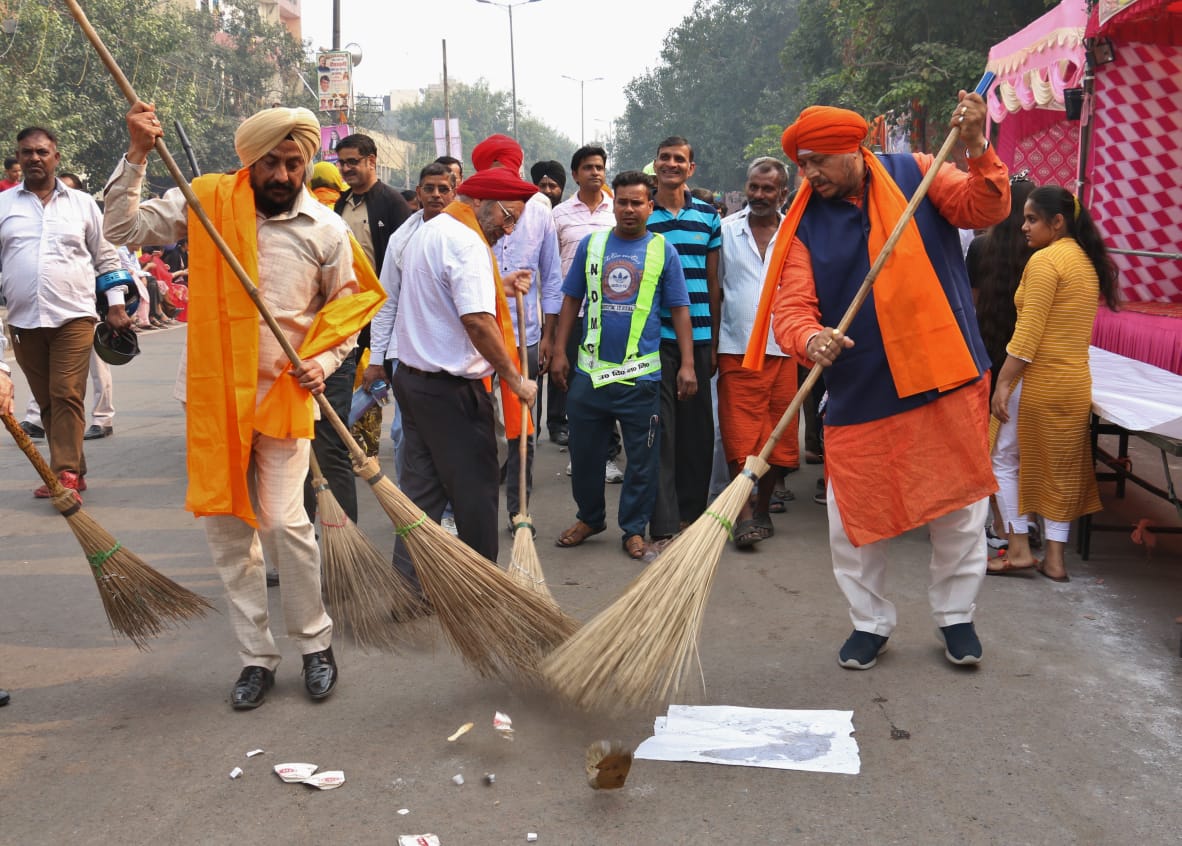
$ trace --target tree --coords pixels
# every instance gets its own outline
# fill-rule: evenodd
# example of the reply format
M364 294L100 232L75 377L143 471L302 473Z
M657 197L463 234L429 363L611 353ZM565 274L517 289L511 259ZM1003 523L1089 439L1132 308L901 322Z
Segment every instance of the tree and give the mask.
M474 144L494 133L509 134L512 120L511 96L509 92L492 90L486 80L482 79L471 85L460 83L449 85L448 98L450 116L459 119L462 149L466 158ZM419 169L437 157L434 139L433 119L444 117L442 89L432 88L426 91L421 102L400 107L395 114L395 128L401 138L415 144L416 153L412 160L412 172L417 174ZM523 146L526 167L540 159L556 159L567 162L578 145L521 109L519 104L518 117L518 142Z

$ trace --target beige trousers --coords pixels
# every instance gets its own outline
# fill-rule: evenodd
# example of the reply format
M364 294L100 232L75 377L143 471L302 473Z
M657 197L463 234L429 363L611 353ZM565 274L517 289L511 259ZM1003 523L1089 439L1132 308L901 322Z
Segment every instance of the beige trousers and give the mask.
M274 564L280 576L282 605L287 632L297 642L301 655L321 651L331 646L332 622L325 610L321 590L320 555L313 528L303 507L303 487L309 464L310 440L276 439L254 433L248 479L251 498L258 522L258 531L237 517L220 515L203 518L212 557L225 586L231 623L240 645L242 666L261 666L274 671L282 658L270 630L264 555Z

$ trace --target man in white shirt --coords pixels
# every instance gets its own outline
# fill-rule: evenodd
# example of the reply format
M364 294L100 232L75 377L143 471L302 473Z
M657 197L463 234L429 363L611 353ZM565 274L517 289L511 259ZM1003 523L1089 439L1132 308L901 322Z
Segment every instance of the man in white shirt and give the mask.
M796 365L769 335L763 370L744 370L742 361L754 322L771 253L782 216L779 211L787 196L788 176L785 164L771 157L760 157L749 165L745 189L748 207L722 220L720 282L723 291L718 354L718 409L723 448L732 479L740 472L748 455L758 454L795 394L797 386ZM735 546L746 549L774 534L770 513L771 495L787 468L798 467L797 423L793 420L768 459L773 468L759 480L755 504L745 503L733 531Z
M480 554L495 562L498 551L497 521L499 476L492 404L484 380L494 374L520 399L531 405L536 397L536 382L518 374L511 327L498 320L498 276L489 247L513 227L536 188L503 167L476 173L461 183L456 201L430 222L424 224L405 250L395 332L399 365L393 377L394 394L404 416L404 465L399 487L432 519L439 521L449 500L453 507L459 537ZM395 547L395 565L409 578L415 577L402 540Z
M4 333L3 322L0 320L0 415L11 415L13 411L13 404L14 390L8 365L2 358L7 345L7 338ZM7 705L10 700L10 695L7 690L0 689L0 707Z
M0 194L0 269L17 360L38 403L49 446L51 467L63 486L78 492L86 490L83 438L85 426L85 393L97 314L95 306L96 276L121 269L116 249L103 238L100 212L92 196L68 189L55 175L60 159L55 133L42 127L29 127L17 134L17 154L25 179L20 185ZM124 308L123 285L106 291L108 324L115 330L129 331L132 323ZM49 498L47 485L33 491L37 498Z

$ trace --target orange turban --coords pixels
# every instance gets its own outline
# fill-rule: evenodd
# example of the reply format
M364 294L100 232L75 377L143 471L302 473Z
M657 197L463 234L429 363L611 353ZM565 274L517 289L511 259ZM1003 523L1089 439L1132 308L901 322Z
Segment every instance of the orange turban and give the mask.
M494 163L500 163L502 167L506 168L516 173L520 172L524 159L522 147L511 137L501 134L494 134L477 144L472 150L472 161L476 171L483 171L493 167Z
M786 128L782 136L782 148L791 160L799 164L798 157L802 152L829 155L856 152L866 137L869 128L867 122L857 113L841 108L822 106L811 106L802 111L796 122Z

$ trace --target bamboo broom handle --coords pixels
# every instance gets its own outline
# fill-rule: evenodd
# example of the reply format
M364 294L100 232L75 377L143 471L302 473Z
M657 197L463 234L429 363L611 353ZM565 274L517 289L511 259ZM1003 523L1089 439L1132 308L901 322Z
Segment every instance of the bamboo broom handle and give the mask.
M42 455L16 420L11 414L3 414L2 418L5 426L13 438L18 447L24 452L54 496L58 496L64 489Z
M155 148L170 175L184 196L189 206L252 300L294 368L302 367L303 362L262 300L255 285L212 222L170 153L162 137L156 140ZM77 0L65 0L70 11L129 103L134 105L139 99L131 84L87 18ZM368 457L356 442L325 396L321 393L314 396L324 416L341 436L355 464L363 464Z
M959 137L961 127L955 126L950 131L917 189L839 323L835 329L844 335L868 296L876 278L889 257L907 225L913 217L919 204L923 201L939 169L949 154ZM814 365L760 452L759 457L766 462L792 419L798 412L804 400L819 378L823 368ZM992 77L987 76L977 87L977 93L984 93L981 89L987 86Z
M530 412L526 400L521 400L521 423L519 439L519 513L528 514L529 510L527 503L527 477L528 433L527 422L530 418ZM523 380L528 378L528 350L526 341L524 299L521 291L515 291L519 347L519 363Z

